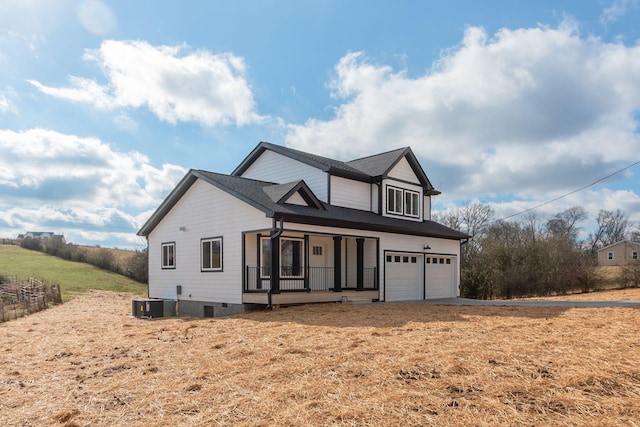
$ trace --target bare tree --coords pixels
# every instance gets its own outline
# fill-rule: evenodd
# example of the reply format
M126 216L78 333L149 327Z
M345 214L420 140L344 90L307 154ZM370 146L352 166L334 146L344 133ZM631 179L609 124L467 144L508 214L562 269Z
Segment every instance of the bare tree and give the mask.
M597 217L597 229L590 234L589 242L591 246L591 252L596 253L599 248L609 245L626 238L629 233L629 224L627 216L618 208L615 212L604 210L600 210Z
M471 240L462 246L461 255L462 263L465 265L474 262L474 258L481 250L481 238L486 232L493 220L494 212L490 206L476 201L472 202L467 201L459 207L451 210L443 214L433 216L436 221L467 234L471 236Z
M566 237L577 244L578 235L579 231L578 224L579 223L587 218L587 212L583 207L575 206L557 214L548 221L546 226L548 232L551 236Z

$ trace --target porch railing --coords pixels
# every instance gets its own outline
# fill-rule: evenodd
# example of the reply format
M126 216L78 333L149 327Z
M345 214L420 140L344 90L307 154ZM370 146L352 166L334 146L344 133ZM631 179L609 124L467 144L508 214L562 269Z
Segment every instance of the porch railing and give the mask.
M281 267L280 283L279 290L285 292L293 292L328 291L334 289L334 267L302 267L298 268L294 271L289 268ZM266 292L271 288L269 267L256 267L246 266L244 292ZM374 266L373 268L365 268L363 272L363 288L367 290L378 290L377 270ZM343 286L343 289L356 289L356 283Z

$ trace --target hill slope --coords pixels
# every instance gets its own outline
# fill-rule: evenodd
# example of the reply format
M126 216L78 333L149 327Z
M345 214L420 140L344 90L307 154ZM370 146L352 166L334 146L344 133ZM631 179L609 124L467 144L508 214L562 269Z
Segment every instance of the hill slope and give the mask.
M90 289L115 291L120 292L130 292L138 294L146 294L147 285L139 283L121 275L103 270L88 264L68 261L39 252L25 249L16 246L0 245L0 274L7 274L16 275L22 278L32 277L42 279L48 283L60 285L63 301L69 300L76 293Z

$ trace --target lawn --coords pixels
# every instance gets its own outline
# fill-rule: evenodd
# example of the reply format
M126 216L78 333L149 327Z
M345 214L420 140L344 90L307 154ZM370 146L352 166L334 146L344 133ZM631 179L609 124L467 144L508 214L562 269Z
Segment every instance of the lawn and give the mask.
M63 305L0 326L0 425L125 426L278 426L337 425L360 426L545 426L569 426L638 425L640 414L640 309L626 308L498 307L376 304L368 305L320 304L249 313L228 318L206 319L171 318L145 321L131 317L131 294L89 290ZM626 297L639 299L637 293Z
M66 261L59 258L41 252L24 249L16 246L0 245L0 274L16 275L22 278L27 278L31 277L43 280L50 284L60 284L63 301L67 301L77 293L92 289L131 292L138 294L146 294L146 285L139 283L121 275L106 271L84 263Z

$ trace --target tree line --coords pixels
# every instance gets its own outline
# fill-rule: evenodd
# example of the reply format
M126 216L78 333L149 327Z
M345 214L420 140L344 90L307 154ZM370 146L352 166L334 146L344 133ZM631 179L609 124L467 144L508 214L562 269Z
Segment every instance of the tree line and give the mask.
M479 299L508 298L556 295L577 292L588 292L601 289L604 280L597 267L597 249L624 239L640 241L640 231L633 228L626 215L619 210L614 211L602 210L597 215L595 229L586 235L582 234L579 225L589 217L582 207L573 207L547 218L534 211L527 212L522 222L495 220L495 212L489 205L473 202L447 212L434 215L434 220L473 237L461 247L461 296ZM622 286L639 286L640 265L631 265L623 269Z
M124 259L118 260L113 251L107 248L90 248L69 243L65 243L59 239L52 239L42 240L30 238L25 238L20 241L20 246L27 249L40 251L66 260L91 264L99 268L120 274L142 283L148 283L148 255L146 250L141 250L131 251L131 255Z

